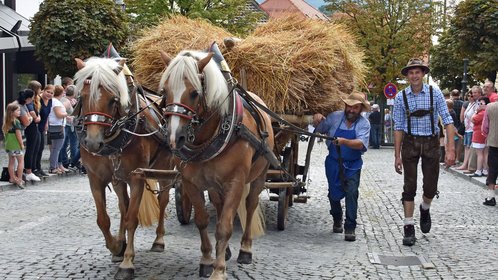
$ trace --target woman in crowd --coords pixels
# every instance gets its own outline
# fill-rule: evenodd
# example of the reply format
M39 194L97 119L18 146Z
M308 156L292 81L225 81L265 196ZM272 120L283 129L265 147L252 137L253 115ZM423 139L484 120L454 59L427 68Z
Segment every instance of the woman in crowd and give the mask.
M474 177L487 176L488 173L487 168L487 151L485 151L486 143L486 136L482 134L481 128L486 108L486 106L490 101L488 97L480 97L477 102L478 106L477 110L472 119L473 126L472 145L476 152L477 158L477 168L474 174L469 176Z
M482 93L482 89L478 86L474 86L471 90L471 95L467 97L469 98L468 103L464 104L462 109L460 118L464 123L465 127L464 142L464 160L461 166L455 169L460 170L466 170L469 168L470 152L471 145L472 141L473 127L472 118L475 113L477 109L477 100L481 97Z
M40 120L39 116L35 113L34 104L35 92L29 88L19 92L18 102L21 106L21 113L20 120L25 128L26 145L26 149L24 159L26 179L28 181L40 181L40 178L32 172L35 160L35 152L38 148L40 139L37 124Z
M41 134L38 125L41 119L39 112L41 107L41 101L40 103L42 86L37 80L33 80L28 83L28 89L30 89L34 92L33 103L27 104L28 110L34 121L31 126L37 129L31 128L31 132L26 132L26 138L29 135L34 138L31 142L34 144L31 146L27 143L25 159L25 168L27 174L32 172L38 177L46 177L36 169L36 157L37 157L41 142Z
M39 149L35 161L36 172L43 176L48 176L48 174L44 172L41 166L41 160L43 152L45 145L45 138L44 136L48 128L48 117L50 113L52 105L52 99L55 87L51 84L47 84L41 93L41 104L39 113L40 117L40 121L38 125L38 128L41 135Z
M49 136L51 140L50 153L50 166L49 173L54 174L60 174L66 172L62 165L59 161L59 154L61 150L64 140L64 134L65 120L67 113L65 107L60 100L63 96L64 90L62 86L57 85L54 90L54 94L52 100L52 105L50 113L48 117L48 128Z

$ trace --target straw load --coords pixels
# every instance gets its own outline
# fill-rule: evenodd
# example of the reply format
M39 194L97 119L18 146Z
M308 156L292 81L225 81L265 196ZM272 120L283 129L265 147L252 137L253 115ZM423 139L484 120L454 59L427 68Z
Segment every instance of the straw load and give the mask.
M230 33L219 27L212 25L209 21L202 19L193 20L182 16L175 16L164 21L156 27L146 30L141 38L134 42L132 46L133 60L131 64L135 78L143 85L153 90L157 90L161 75L165 67L161 59L159 50L162 50L174 57L179 52L186 49L195 50L205 50L211 45L213 41L222 42L223 38L232 37Z
M340 97L348 95L357 87L362 85L366 69L363 63L363 54L356 44L355 39L344 26L326 22L299 18L290 16L286 18L272 20L268 23L257 28L252 34L229 49L221 49L235 77L251 91L259 95L273 112L277 113L296 114L320 112L324 114L343 107ZM157 88L161 73L164 69L160 62L158 50L161 49L174 56L181 49L205 49L213 41L221 42L230 34L199 20L192 20L176 17L147 32L134 46L135 60L133 64L135 74L140 81L153 89Z

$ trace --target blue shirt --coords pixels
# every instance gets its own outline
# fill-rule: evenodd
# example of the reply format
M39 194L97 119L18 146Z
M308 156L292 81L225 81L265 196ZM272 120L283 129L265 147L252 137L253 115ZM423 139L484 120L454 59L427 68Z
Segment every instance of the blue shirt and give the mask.
M438 121L440 115L444 126L454 123L448 109L446 102L442 93L438 88L433 87L434 125L435 133L439 134ZM419 94L415 95L412 91L411 87L405 88L410 113L419 110L430 110L430 94L429 85L423 83L423 88ZM399 91L395 98L393 115L394 125L394 130L408 133L408 124L406 116L406 110L403 98L403 91ZM421 117L411 117L411 131L412 135L423 136L428 136L432 135L431 118L429 114Z
M366 151L369 144L370 122L366 118L360 115L356 121L356 127L354 124L349 128L347 127L345 122L341 122L344 116L344 111L336 111L331 113L327 116L325 120L321 121L317 127L315 132L326 134L332 138L340 124L340 128L346 130L351 130L355 129L356 135L358 140L362 141L364 148L363 147L362 152ZM330 140L327 140L325 144L330 145Z

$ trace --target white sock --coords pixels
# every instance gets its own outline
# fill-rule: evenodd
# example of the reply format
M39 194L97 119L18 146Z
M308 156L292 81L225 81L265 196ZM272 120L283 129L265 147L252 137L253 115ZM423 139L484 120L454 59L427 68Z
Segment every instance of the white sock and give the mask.
M411 217L409 218L405 218L404 221L404 225L413 225L415 224L414 219L415 218Z
M421 206L423 210L427 210L429 209L431 204L429 203L424 202L426 201L422 201Z
M493 189L494 190L488 189L489 195L488 199L489 198L490 199L495 197L495 190Z

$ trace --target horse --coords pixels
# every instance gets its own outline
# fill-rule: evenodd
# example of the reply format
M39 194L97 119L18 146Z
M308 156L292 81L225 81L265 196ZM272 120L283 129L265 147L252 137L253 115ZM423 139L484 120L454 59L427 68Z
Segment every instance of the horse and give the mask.
M259 204L259 195L264 188L266 176L270 161L263 154L273 154L274 138L270 117L258 108L249 109L244 107L238 94L233 90L212 58L213 53L194 51L181 51L173 60L166 52L161 52L161 57L166 67L161 77L159 89L164 99L160 106L164 107L166 122L165 128L168 144L176 159L176 165L182 176L182 188L190 199L195 211L194 221L200 233L202 257L200 263L199 276L214 279L226 279L226 256L229 252L228 242L233 230L233 223L237 210L244 230L237 262L244 264L252 263L252 239L256 229L262 229L264 224ZM216 259L211 258L212 248L207 231L208 215L204 206L204 190L207 190L217 212L216 236ZM260 98L251 93L252 98L261 104L265 104Z
M140 218L152 215L146 211L153 211L157 201L155 197L148 201L156 202L151 205L144 205L143 200L148 197L153 196L152 192L144 188L145 178L133 175L136 168L173 169L172 155L160 130L162 119L160 111L155 112L153 108L160 110L146 94L140 94L139 87L129 83L131 77L125 77L122 70L125 62L124 58L120 60L94 57L84 61L75 58L78 70L74 77L76 86L80 93L80 100L75 109L77 116L77 130L80 141L80 148L82 163L86 169L97 212L97 223L103 233L107 247L113 255L113 261L121 261L114 279L131 279L134 275L134 235ZM151 251L164 251L164 213L169 200L169 189L171 185L169 180L159 180L161 190L159 197L159 216L155 239ZM118 197L121 222L118 235L114 237L110 231L110 220L106 210L106 201L105 188L111 182ZM130 187L130 195L128 196L127 183ZM129 238L126 243L126 232ZM145 133L149 137L142 137Z

